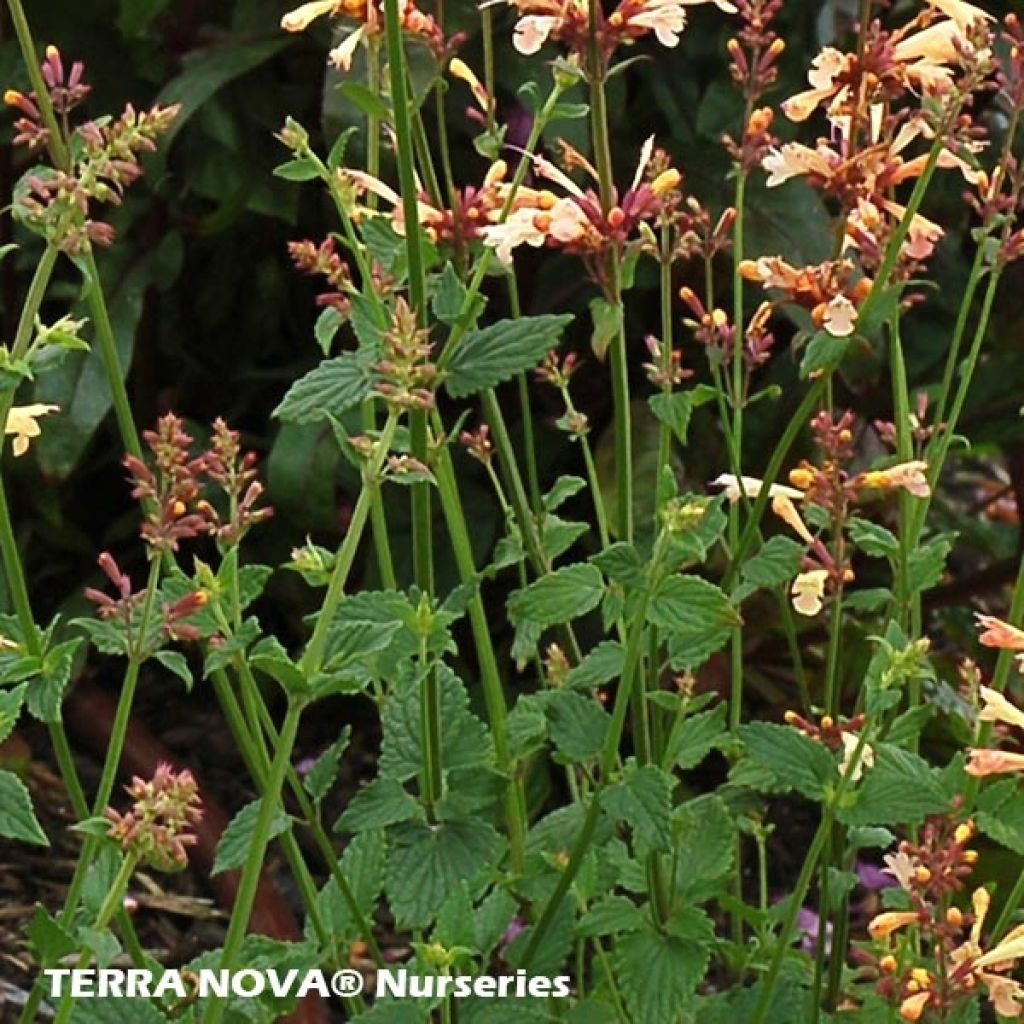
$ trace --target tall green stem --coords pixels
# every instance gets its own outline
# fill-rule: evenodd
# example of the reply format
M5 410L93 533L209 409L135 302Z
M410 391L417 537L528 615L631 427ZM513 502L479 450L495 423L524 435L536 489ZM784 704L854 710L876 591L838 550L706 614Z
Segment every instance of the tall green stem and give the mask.
M616 250L609 254L606 265L608 298L617 309L618 326L609 348L614 412L615 475L617 502L616 524L618 535L627 542L633 538L633 492L632 429L625 321L621 285L620 253ZM602 208L606 216L614 204L615 192L605 86L605 70L595 40L592 44L591 79L591 121ZM596 17L595 5L591 5L592 21Z
M590 796L590 803L566 865L545 905L537 924L533 927L520 964L523 969L528 968L587 854L600 818L600 797L616 766L621 738L643 654L647 611L659 574L669 535L662 531L652 555L647 582L630 626L623 669L618 685L611 718L599 758L599 779Z
M475 591L467 607L478 658L481 684L494 744L497 767L508 779L505 801L505 813L509 834L512 865L516 871L522 869L526 829L526 812L522 781L517 772L508 737L507 703L498 667L486 611L479 593ZM478 577L464 512L449 451L443 446L438 455L436 474L441 504L449 532L460 580L464 583L475 581Z
M397 416L391 412L377 443L377 447L364 474L364 483L351 518L345 537L338 551L326 594L307 648L302 660L302 667L310 672L315 671L321 666L331 628L339 604L344 596L344 590L370 510L371 503L380 500L378 492L380 471L387 456L397 425Z
M303 703L293 700L289 704L281 731L280 741L268 774L266 791L261 801L239 887L237 892L219 965L221 971L230 971L235 968L252 912L275 815L280 805L281 792L294 746L303 707ZM218 998L212 1001L204 1017L204 1024L216 1024L222 1018L226 1008L226 1000Z
M410 305L420 323L426 315L426 288L418 210L418 199L414 166L414 138L410 109L406 65L398 0L385 0L386 41L391 89L394 111L398 168L404 216ZM412 485L413 557L416 582L423 591L430 593L433 589L433 566L430 488L428 482L418 482ZM410 418L411 448L413 456L424 464L428 462L427 419L425 410L414 410Z
M90 246L84 256L88 275L86 299L94 324L101 357L110 389L119 430L126 450L137 458L142 459L142 450L124 382L124 372L117 351L116 343L93 251Z

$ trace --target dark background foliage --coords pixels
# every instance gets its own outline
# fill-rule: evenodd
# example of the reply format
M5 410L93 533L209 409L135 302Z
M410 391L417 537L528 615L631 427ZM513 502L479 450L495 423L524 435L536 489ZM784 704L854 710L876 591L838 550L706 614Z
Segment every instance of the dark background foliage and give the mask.
M307 125L322 148L362 115L341 98L323 63L331 30L325 21L297 38L277 29L287 2L171 0L56 0L30 6L38 43L56 42L67 58L83 58L94 89L87 108L91 115L159 101L184 104L178 128L113 218L121 237L100 259L122 354L131 364L129 389L140 426L171 408L188 418L198 436L215 415L224 415L261 452L277 517L253 536L250 558L278 562L307 534L330 546L338 541L357 482L323 426L280 426L270 414L291 381L321 358L313 337L315 287L291 269L285 246L290 238L321 238L336 226L318 189L274 178L272 169L285 155L273 136L289 113ZM96 551L109 547L138 572L141 555L102 378L91 359L71 359L38 385L37 397L62 405L30 457L10 463L19 533L41 616L81 604L81 587L95 577ZM723 131L737 132L741 106L728 78L724 46L729 21L710 8L695 8L681 46L673 52L647 45L609 91L620 180L629 180L643 139L654 131L686 175L686 187L716 214L729 202L728 162L719 141ZM1024 370L1019 276L1007 275L993 337L962 426L974 442L1001 446L1011 469L1024 462L1019 411ZM912 319L905 338L912 383L936 378L966 272L969 223L951 175L928 211L950 229L936 263L939 289ZM768 192L759 181L750 191L749 251L781 254L794 263L817 260L829 246L826 209L799 183ZM776 100L799 88L812 53L847 32L852 6L843 0L786 0L779 29L788 44ZM588 355L590 284L554 256L532 253L521 259L523 306L527 312L569 309L578 314L571 342ZM748 470L757 473L789 412L796 369L781 325L781 350L760 381L780 385L781 398L754 407ZM850 362L838 400L868 418L892 415L887 374L869 352ZM517 88L531 76L547 75L542 61L521 59L509 46L513 12L495 7L501 116L521 117ZM15 238L24 247L0 266L0 318L8 338L39 246L0 220L0 243ZM723 469L725 458L711 412L700 412L679 470L695 490ZM995 579L1017 546L1016 527L966 517L975 566ZM464 181L478 180L487 164L471 147L476 127L465 115L466 91L458 84L449 94L448 117L456 167ZM641 268L630 304L635 390L644 396L641 337L658 326L654 272ZM296 639L308 599L296 576L276 574L265 622ZM579 378L579 399L600 438L610 401L605 369L591 356ZM577 469L575 452L553 426L549 396L534 389L546 469ZM467 463L475 539L484 550L501 528L498 511ZM448 29L466 28L465 59L480 68L476 7L463 0L447 5ZM79 290L75 269L65 263L43 318L60 315ZM0 43L0 76L5 84L27 84L8 25ZM24 153L11 151L7 125L0 140L0 175L5 196L24 169ZM393 548L401 554L407 517L403 494L392 508ZM586 149L586 122L561 122L556 131ZM702 371L703 354L685 338L687 365ZM491 308L502 311L505 290L495 283ZM994 113L978 112L995 133L1002 129ZM641 466L646 443L642 428L638 441ZM1009 482L1020 490L1019 469Z

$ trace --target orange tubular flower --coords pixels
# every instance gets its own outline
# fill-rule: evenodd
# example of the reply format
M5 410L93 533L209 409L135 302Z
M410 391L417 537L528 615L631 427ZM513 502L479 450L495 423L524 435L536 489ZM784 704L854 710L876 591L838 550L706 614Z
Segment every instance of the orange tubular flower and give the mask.
M876 916L868 925L868 931L872 938L876 940L887 938L897 931L915 924L919 922L920 916L917 911L887 911Z

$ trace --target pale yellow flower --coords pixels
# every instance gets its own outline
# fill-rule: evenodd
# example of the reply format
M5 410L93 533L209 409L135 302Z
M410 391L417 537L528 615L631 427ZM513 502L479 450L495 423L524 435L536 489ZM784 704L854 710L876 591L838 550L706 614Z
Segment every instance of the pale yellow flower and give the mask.
M904 851L898 851L898 853L885 855L883 859L885 865L884 872L891 875L903 889L909 891L914 874L919 866L919 862Z
M362 25L348 34L339 44L328 52L328 62L338 70L343 71L349 71L356 52L360 43L366 35L366 26Z
M746 476L737 477L732 474L722 474L711 482L713 486L721 487L730 503L735 503L743 495L751 499L756 499L764 485L762 479ZM803 493L798 489L775 483L769 487L769 496L773 498L782 495L795 500L803 499Z
M840 734L843 747L843 758L838 770L841 776L846 776L854 753L860 743L857 735L850 733L844 732ZM849 782L856 782L861 779L865 770L874 766L874 750L870 745L865 743L861 748L857 763L849 777Z
M828 577L828 571L824 569L814 569L799 574L794 581L791 588L792 603L795 610L800 614L807 616L817 615L821 611L823 599L825 583ZM860 774L860 764L853 779L856 780ZM846 753L848 758L850 753L849 749ZM844 733L844 744L846 738Z
M469 87L478 105L486 112L490 105L490 97L485 87L473 70L461 59L461 58L457 57L451 60L448 70L452 76L466 83Z
M13 407L8 415L4 433L15 436L12 447L15 457L23 456L28 449L30 441L40 435L41 429L37 421L40 417L59 410L58 405L41 404L37 403L26 406Z
M967 29L979 22L994 20L993 16L980 8L963 0L926 0L927 3L955 22L960 29Z
M1000 722L1024 728L1024 712L1013 704L1002 694L990 687L980 686L979 692L984 704L978 715L979 720L989 722Z
M313 21L322 16L334 13L340 6L339 0L310 0L310 2L304 3L282 16L280 24L282 29L289 32L300 32L306 29Z

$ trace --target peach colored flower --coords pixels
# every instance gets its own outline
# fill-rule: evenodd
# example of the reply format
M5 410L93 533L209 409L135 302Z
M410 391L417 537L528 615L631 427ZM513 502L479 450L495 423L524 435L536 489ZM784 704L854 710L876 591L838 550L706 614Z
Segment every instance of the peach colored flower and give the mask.
M854 332L858 316L856 306L844 295L836 295L826 304L822 326L830 334L836 337L847 337Z
M883 470L865 472L861 477L864 487L882 489L902 488L915 497L926 498L931 492L926 478L927 463L919 459L895 465Z
M513 40L514 48L520 53L527 56L537 53L560 23L560 18L550 15L528 15L519 19L514 29Z
M980 777L1024 771L1024 754L1014 753L996 749L974 748L969 751L968 760L965 770L969 775Z
M984 630L978 639L983 646L1019 651L1024 651L1024 631L996 617L978 613L976 617L977 622Z
M778 493L772 499L772 512L785 522L809 545L814 545L814 539L810 531L797 510L791 498L786 493Z
M900 1005L900 1015L903 1020L913 1023L919 1021L933 993L927 988L904 998Z

